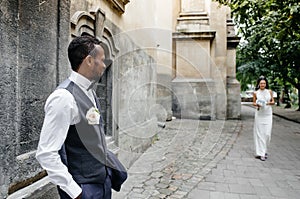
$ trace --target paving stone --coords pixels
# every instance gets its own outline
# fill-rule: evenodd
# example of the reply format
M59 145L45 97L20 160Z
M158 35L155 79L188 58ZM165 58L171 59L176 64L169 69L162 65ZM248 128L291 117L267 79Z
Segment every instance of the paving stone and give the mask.
M279 188L281 188L286 189L290 187L290 185L287 180L277 180L275 183L277 184Z
M159 189L159 192L162 194L167 195L171 195L169 194L173 193L173 191L169 189Z
M187 197L189 199L200 199L198 198L205 199L210 199L210 191L204 190L200 190L196 189L192 191L191 191Z
M144 196L156 196L160 194L161 193L157 190L151 190L145 189L143 193Z
M159 178L163 177L164 174L162 172L158 171L159 172L153 172L151 175L151 177L155 178Z
M243 177L237 177L236 180L239 185L246 185L250 186L250 182L249 178L245 177L241 178Z
M218 168L216 169L212 169L212 170L211 174L214 175L220 176L224 176L224 175L223 171L226 169Z
M229 193L229 186L227 184L219 183L215 183L215 190L221 192Z
M224 199L225 197L224 193L223 192L219 192L218 191L214 192L210 192L210 199Z
M183 191L177 190L174 194L178 195L183 197L184 196L188 194L188 193Z
M229 177L225 178L224 177L224 182L228 184L238 184L237 178Z
M253 186L253 187L255 191L257 196L261 197L262 196L270 196L271 194L268 188L263 186Z
M166 199L167 197L168 196L164 194L160 194L156 196L157 198L162 199Z
M196 185L191 184L183 183L181 187L180 187L177 189L184 192L188 192L191 191L194 187Z
M236 174L234 170L229 170L227 169L223 171L225 177L230 176L228 177L232 176L236 176L234 175Z
M218 182L222 183L223 181L223 183L228 180L220 176L213 176L211 175L210 177L210 175L206 177L205 178L204 180L208 182Z
M144 199L144 195L140 193L131 192L128 196L128 198L140 199Z
M133 187L132 192L137 193L141 193L145 190L142 188L134 188Z
M261 196L260 199L279 199L271 196Z
M300 190L300 180L298 181L292 181L288 180L287 183L288 185L294 189L296 189ZM300 173L299 174L300 176Z
M228 187L229 185L229 189L231 193L249 194L255 194L255 191L252 186L243 184L229 184Z
M300 195L300 190L287 190L288 196L287 198L292 199L298 199Z
M224 195L224 199L240 199L239 194L227 193L225 191Z
M240 199L257 199L257 196L255 195L241 194L239 195Z
M167 199L181 199L184 197L182 196L173 194L173 195L167 197Z
M215 185L217 183L213 182L201 182L200 184L199 182L197 189L205 190L209 190L212 191L216 190Z
M168 189L173 192L174 192L179 189L178 188L178 187L173 185L169 185Z
M155 185L156 188L161 189L167 188L170 186L168 185L169 184L159 183Z
M251 179L248 179L251 185L254 186L259 186L263 187L264 185L262 181L260 179L256 178L252 179L254 178L249 178Z
M145 182L143 183L147 186L155 185L161 180L157 179L153 179L155 178L148 180Z
M280 188L276 187L272 187L274 188L269 189L272 196L277 197L287 197L288 195L286 191L285 190L285 189Z

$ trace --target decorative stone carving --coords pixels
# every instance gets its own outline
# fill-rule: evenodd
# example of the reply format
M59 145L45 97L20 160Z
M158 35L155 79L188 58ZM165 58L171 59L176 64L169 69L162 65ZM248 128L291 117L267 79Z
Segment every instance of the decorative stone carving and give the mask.
M114 9L118 12L122 14L125 12L125 5L131 1L129 0L106 0L112 7Z
M71 36L74 37L81 35L83 32L97 37L101 40L105 39L108 44L109 44L111 51L111 55L114 57L119 51L113 39L113 36L110 30L106 27L105 26L105 19L106 19L104 11L103 12L99 7L93 9L89 12L83 11L77 11L71 18Z
M105 19L106 19L105 14L106 13L99 8L97 6L95 9L90 11L90 15L91 14L95 16L94 27L95 25L95 35L100 37L101 36L103 35Z
M84 31L85 32L91 35L95 35L95 25L94 27L95 16L85 11L77 11L71 18L71 36L74 37L81 35Z
M200 32L205 30L209 30L209 18L207 13L205 12L192 12L186 13L182 12L184 13L180 13L178 18L177 19L178 23L176 27L176 30L179 32Z
M235 49L239 43L240 41L240 37L238 37L235 33L233 20L231 18L227 18L227 48L231 48Z

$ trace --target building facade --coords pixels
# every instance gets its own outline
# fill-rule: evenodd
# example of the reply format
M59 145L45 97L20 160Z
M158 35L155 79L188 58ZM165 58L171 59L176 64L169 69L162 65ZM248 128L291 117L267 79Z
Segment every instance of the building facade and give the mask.
M68 77L70 69L67 57L67 47L71 39L83 33L93 35L103 41L106 55L112 61L95 89L100 100L105 123L107 139L110 149L117 153L127 168L151 145L154 137L159 130L159 122L166 122L174 117L181 118L213 120L218 119L234 119L240 117L240 98L239 85L235 77L235 49L238 42L230 16L230 10L210 0L79 0L49 1L30 1L4 0L0 5L1 66L2 76L0 83L1 91L0 108L1 138L0 145L0 184L0 198L15 194L21 189L42 178L46 175L34 158L44 114L43 107L46 99L61 81Z

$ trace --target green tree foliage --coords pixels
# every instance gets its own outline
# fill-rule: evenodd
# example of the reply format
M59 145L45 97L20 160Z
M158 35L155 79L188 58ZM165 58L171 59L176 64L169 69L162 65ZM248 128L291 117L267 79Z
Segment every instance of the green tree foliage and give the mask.
M298 89L298 100L300 100L300 15L300 0L215 0L221 4L228 5L231 9L232 13L239 30L239 34L241 34L245 42L241 42L237 50L237 69L238 67L237 77L242 80L248 83L252 81L251 78L255 78L260 75L267 75L272 81L281 80L289 83Z

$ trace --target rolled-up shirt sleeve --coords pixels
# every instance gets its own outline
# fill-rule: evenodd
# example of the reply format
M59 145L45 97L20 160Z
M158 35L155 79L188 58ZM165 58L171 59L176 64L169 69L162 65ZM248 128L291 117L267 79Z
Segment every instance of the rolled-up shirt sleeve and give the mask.
M50 181L57 185L68 194L71 198L75 198L81 193L81 189L79 185L74 181L66 166L62 162L59 154L58 153L64 143L68 132L69 126L78 122L78 109L74 98L71 93L64 89L57 89L49 96L45 104L45 116L44 121L41 132L36 157L42 168L46 170L48 174Z

